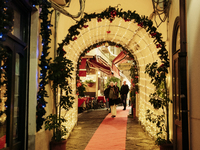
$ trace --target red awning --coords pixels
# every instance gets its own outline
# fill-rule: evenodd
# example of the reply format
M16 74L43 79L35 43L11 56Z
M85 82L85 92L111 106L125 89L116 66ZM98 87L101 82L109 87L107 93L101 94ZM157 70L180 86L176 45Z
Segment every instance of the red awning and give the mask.
M87 59L86 58L82 58L81 63L79 66L79 69L87 69L85 68L86 66L86 61Z
M97 57L97 62L102 64L108 67L110 67L110 65L101 57Z
M123 51L119 53L117 57L115 57L115 58L112 62L115 64L121 63L125 63L126 61L126 59L125 59L128 55L124 53L126 52Z
M118 68L113 64L112 65L112 69L114 73L114 76L118 78L120 78L120 73Z
M111 70L110 67L108 67L102 64L97 62L95 58L91 59L88 60L90 61L88 61L92 67L98 68L99 70L109 75L111 74Z
M85 77L86 75L86 64L87 58L82 58L81 63L79 66L79 77Z

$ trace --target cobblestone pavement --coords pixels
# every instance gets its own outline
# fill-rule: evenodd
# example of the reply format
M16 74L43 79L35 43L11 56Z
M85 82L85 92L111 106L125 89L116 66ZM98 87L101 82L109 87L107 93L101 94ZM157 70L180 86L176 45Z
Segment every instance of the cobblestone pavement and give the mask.
M133 120L133 118L128 118L127 123L127 129L126 146L126 150L159 150L159 147L154 144L155 143L144 131L141 126L141 125L138 124L137 121Z
M70 136L67 142L67 150L84 150L90 140L97 129L108 113L108 111L104 109L105 110L90 110L79 115L78 125L76 126L75 127ZM159 148L158 147L154 145L154 141L144 132L142 128L137 122L132 119L134 118L128 118L127 125L127 131L126 146L126 150L159 150Z
M67 150L84 150L87 145L95 132L101 123L107 115L110 112L105 109L103 110L100 109L96 109L98 110L89 110L86 112L81 113L83 114L79 114L78 123L77 127L76 125L70 136L68 139L67 144Z

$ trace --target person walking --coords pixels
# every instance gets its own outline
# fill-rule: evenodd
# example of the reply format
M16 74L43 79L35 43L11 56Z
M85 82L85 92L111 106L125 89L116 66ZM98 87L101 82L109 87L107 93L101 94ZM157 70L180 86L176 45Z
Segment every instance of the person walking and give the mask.
M118 92L116 104L118 105L120 101L119 98L119 87L117 86L118 82L115 82L115 87L116 87Z
M110 82L110 86L108 87L108 91L107 89L105 95L108 96L109 100L109 104L111 109L111 114L113 118L116 117L116 112L117 114L116 109L117 99L117 95L119 95L119 92L116 87L115 87L113 82Z
M108 85L104 92L104 95L106 99L106 107L108 111L109 109L109 114L111 112L109 102L109 97L108 99L109 95L109 85Z
M123 104L124 105L124 109L122 110L126 110L127 100L127 95L129 91L129 88L127 84L126 85L126 81L124 81L122 86L121 87L120 93Z

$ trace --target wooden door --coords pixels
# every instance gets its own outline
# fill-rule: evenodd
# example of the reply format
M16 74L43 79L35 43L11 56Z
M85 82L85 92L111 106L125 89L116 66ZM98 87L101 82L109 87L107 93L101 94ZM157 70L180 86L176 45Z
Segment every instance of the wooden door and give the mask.
M182 127L181 129L182 122L181 111L180 113L181 108L180 91L180 82L179 75L180 77L179 70L179 57L178 53L179 53L177 50L176 54L173 55L173 98L174 114L174 137L175 143L174 141L175 146L174 146L176 150L182 150Z

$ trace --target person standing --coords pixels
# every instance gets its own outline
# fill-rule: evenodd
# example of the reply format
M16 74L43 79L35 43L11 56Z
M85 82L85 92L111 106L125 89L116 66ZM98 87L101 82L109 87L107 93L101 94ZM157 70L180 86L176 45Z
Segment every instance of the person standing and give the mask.
M119 96L119 92L116 87L115 87L113 82L110 82L110 85L108 89L109 92L106 94L108 94L110 109L111 107L111 114L112 116L110 117L116 117L116 112L117 114L116 110L117 96L118 94Z
M119 87L117 86L118 82L115 82L115 87L116 87L118 92L116 104L118 105L119 103Z
M127 95L129 91L129 88L127 84L126 85L126 81L124 81L122 86L121 87L120 93L123 104L124 105L124 109L122 110L126 110L127 100Z

